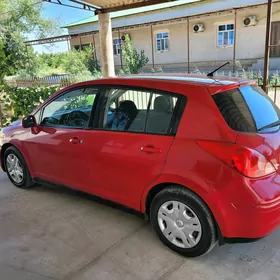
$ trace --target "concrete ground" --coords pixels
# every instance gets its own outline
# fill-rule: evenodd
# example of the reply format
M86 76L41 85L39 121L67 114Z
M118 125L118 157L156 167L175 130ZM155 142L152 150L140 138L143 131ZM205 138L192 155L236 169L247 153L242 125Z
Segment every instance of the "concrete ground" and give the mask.
M87 195L81 194L68 189L53 187L37 187L33 189L24 191L16 188L9 182L5 174L0 171L0 280L47 280L51 279L84 280L150 280L179 280L183 279L196 280L218 280L222 279L231 280L275 280L280 279L280 229L268 237L256 243L239 245L227 245L215 248L211 253L206 256L194 259L186 259L172 252L161 244L153 232L150 225L137 215L109 206Z

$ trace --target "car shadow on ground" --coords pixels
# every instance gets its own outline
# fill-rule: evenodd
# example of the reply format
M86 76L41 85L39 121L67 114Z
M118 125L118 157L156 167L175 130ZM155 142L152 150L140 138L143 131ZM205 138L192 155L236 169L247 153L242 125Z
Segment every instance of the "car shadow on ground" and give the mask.
M59 195L68 196L69 198L77 200L78 199L82 200L86 200L98 203L99 204L107 206L111 208L125 212L133 215L140 218L145 219L145 215L140 212L117 203L102 198L82 191L67 187L61 185L49 184L38 184L28 190L29 191Z

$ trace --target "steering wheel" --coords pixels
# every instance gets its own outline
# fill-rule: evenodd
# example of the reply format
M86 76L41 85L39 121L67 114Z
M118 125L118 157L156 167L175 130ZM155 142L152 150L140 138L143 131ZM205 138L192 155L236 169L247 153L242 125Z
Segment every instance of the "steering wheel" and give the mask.
M89 118L89 116L85 113L81 111L77 110L75 111L71 111L73 112L69 113L67 120L68 118L68 124L71 126L85 127L87 125Z

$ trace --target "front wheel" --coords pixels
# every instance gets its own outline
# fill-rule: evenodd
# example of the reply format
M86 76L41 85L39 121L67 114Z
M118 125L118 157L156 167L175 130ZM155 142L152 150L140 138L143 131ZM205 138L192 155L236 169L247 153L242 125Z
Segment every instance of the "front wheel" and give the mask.
M4 156L4 162L6 171L8 176L10 180L16 187L21 188L29 188L33 186L34 186L34 182L32 180L26 163L23 157L16 147L11 146L5 151Z
M203 201L197 196L197 195L185 188L181 188L176 186L171 186L158 193L151 203L150 216L153 227L159 238L164 244L174 251L188 257L195 257L203 255L211 251L217 242L217 236L215 224L213 217L210 211Z

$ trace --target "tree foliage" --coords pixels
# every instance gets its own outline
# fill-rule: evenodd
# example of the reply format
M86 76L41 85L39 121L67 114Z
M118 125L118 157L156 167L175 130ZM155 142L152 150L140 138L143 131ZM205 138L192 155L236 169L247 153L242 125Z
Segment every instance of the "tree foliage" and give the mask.
M93 48L94 47L90 46L81 51L72 50L66 53L46 54L41 54L37 56L37 63L40 67L37 73L38 76L42 76L56 74L62 74L66 73L76 75L92 76L92 75L96 76L100 76L101 71L100 66L98 61L94 59L93 52Z
M23 116L27 116L39 105L47 99L47 98L58 90L58 87L54 86L41 87L39 86L31 86L27 88L14 87L3 85L0 89L0 103L4 104L5 111L12 111L13 115L12 120L16 120Z
M35 55L32 48L29 47L28 54L24 42L27 38L27 34L33 34L35 38L42 38L48 35L49 36L59 33L59 25L52 20L47 19L42 16L41 13L43 6L42 2L34 0L1 0L0 7L0 49L2 49L2 55L6 61L4 70L5 74L10 75L14 74L19 70L25 68L31 73L35 71Z
M149 62L149 58L147 57L146 56L144 50L141 50L139 54L135 48L133 48L129 35L125 35L125 41L122 45L122 53L126 68L125 66L124 72L130 74L138 74L141 69Z

